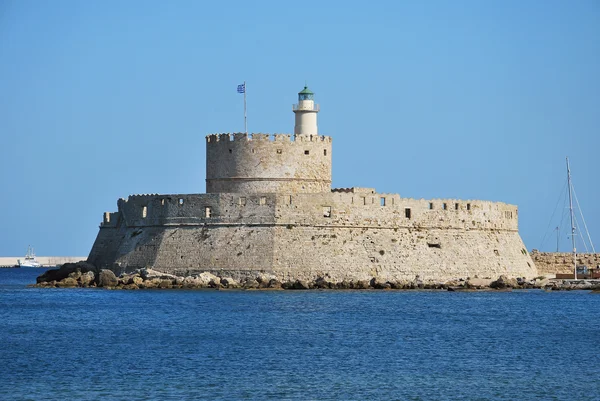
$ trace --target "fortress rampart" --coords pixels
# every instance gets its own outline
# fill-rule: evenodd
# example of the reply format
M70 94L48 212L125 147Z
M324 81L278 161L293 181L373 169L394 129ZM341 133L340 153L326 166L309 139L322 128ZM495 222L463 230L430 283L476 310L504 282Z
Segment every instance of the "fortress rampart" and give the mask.
M533 265L517 232L517 207L503 203L449 199L421 200L402 198L396 194L381 194L350 189L350 192L334 192L318 194L247 194L136 195L118 201L119 210L101 223L100 233L88 260L97 266L112 267L116 263L121 272L146 267L170 272L185 273L207 271L241 276L258 272L269 272L284 280L301 277L308 280L319 274L335 279L364 279L375 276L394 279L418 276L430 279L441 279L502 274L529 276ZM471 258L462 258L457 255L465 252L473 254Z
M515 277L534 277L538 273L518 233L518 208L504 203L475 200L438 199L431 200L404 198L397 194L379 194L372 188L331 188L332 139L318 134L316 120L319 108L314 105L314 94L306 87L299 94L299 102L295 109L295 134L216 134L206 136L207 167L206 194L133 195L117 201L118 212L106 212L98 235L88 258L89 262L99 267L108 267L119 273L147 267L166 272L188 275L205 271L237 278L251 277L258 273L269 273L284 281L324 277L334 281L365 280L375 277L386 280L426 279L445 280L478 276L494 278L502 274Z
M545 275L552 276L557 273L562 274L573 274L573 253L555 252L540 252L536 250L532 250L531 256L537 267L540 275ZM593 269L600 265L600 253L578 253L576 256L577 266L585 266L589 269Z
M128 227L140 227L170 225L236 225L269 224L278 225L315 225L335 227L356 226L397 228L457 229L462 230L497 230L518 231L518 210L516 206L497 202L449 199L421 200L402 198L396 194L362 193L332 193L306 194L299 193L289 194L234 194L131 195L127 200L121 199L117 202L118 212L105 214L101 227L117 227L121 221Z
M331 138L326 136L277 134L273 136L266 134L214 134L206 137L207 154L206 163L206 187L208 193L259 193L300 192L308 193L327 192L331 189Z

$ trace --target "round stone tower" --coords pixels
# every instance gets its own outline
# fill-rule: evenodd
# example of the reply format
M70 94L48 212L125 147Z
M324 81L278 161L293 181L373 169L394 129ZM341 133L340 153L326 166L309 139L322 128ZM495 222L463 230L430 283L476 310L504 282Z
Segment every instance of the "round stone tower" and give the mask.
M295 114L295 122L294 135L318 135L317 122L317 114L319 111L319 106L314 104L314 93L305 86L303 90L298 93L298 103L292 107Z
M295 121L294 137L288 134L276 134L272 136L265 134L255 134L249 135L242 133L210 135L206 136L206 193L315 193L331 191L331 137L318 135L316 116L319 108L314 103L314 95L306 86L298 95L298 104L294 105Z

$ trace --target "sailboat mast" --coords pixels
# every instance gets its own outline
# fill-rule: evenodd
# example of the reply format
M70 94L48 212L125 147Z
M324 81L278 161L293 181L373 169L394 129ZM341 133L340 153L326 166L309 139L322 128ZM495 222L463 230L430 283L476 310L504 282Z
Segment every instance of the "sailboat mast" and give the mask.
M576 229L575 224L573 207L572 196L572 189L570 168L568 156L566 159L568 180L569 198L569 204L571 224L571 231L572 247L574 270L574 278L577 279L577 271L576 256L575 233Z

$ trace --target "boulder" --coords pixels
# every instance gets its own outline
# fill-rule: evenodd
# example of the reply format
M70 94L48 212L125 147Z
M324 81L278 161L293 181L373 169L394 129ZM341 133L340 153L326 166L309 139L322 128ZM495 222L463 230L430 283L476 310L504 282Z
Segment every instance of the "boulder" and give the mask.
M456 287L462 285L462 283L457 280L450 280L443 284L447 287Z
M119 283L124 284L122 285L132 284L133 282L134 277L138 277L141 278L140 274L139 276L139 271L135 271L135 272L128 274L122 274L118 277L119 281Z
M171 280L171 283L172 281L177 279L177 276L171 274L165 273L151 269L145 268L139 270L139 275L145 280L161 279L162 280Z
M540 277L542 278L537 278L533 280L533 286L536 288L543 288L549 285L550 281L549 279L545 277Z
M335 287L334 283L331 282L327 279L323 277L316 277L318 278L314 281L313 286L314 288L325 289L333 288Z
M89 271L82 274L81 275L79 279L80 284L84 287L86 287L93 283L95 280L95 274L93 271Z
M56 286L59 287L69 288L72 287L77 287L78 285L78 283L76 279L71 277L68 277L56 283Z
M277 278L275 275L266 273L261 273L257 275L256 280L260 285L261 287L266 288L271 280Z
M351 288L351 284L349 281L345 280L336 283L334 288L341 289L349 289Z
M162 279L158 281L157 287L163 289L167 289L172 288L173 284L172 280L170 279ZM151 281L155 281L158 279L155 279Z
M223 288L223 286L221 283L221 279L218 277L213 278L215 279L211 279L208 285L208 287L213 288L218 288L216 289Z
M237 281L230 277L220 278L220 284L225 287L228 288L237 288L239 287L239 283Z
M299 279L295 281L294 281L290 287L288 288L291 289L303 290L307 290L310 288L307 282L303 280L299 280Z
M390 288L395 289L402 289L403 287L403 283L399 281L393 280L387 282L390 284Z
M425 282L424 283L424 289L428 289L432 290L437 289L441 289L445 288L443 283L437 282L433 280L429 280Z
M201 280L200 280L195 276L186 276L183 280L182 285L183 287L188 288L202 288L203 286Z
M138 285L134 284L129 284L125 285L121 288L128 290L132 290L139 289Z
M70 273L69 272L68 278L72 278L76 280L80 279L82 275L82 271L81 273L80 269L76 269L74 272Z
M110 270L106 269L102 269L99 274L98 277L97 283L98 287L113 287L117 285L118 284L118 280L114 273Z
M203 287L207 287L211 286L211 282L212 282L214 286L217 282L220 287L220 278L208 272L203 272L197 276L198 281L200 282Z
M143 281L142 283L138 284L138 287L141 289L149 289L156 288L158 284L151 280L146 280L148 281Z
M382 279L374 277L375 278L372 278L370 282L370 286L376 289L389 289L392 287L390 283Z
M252 278L246 278L242 283L242 287L248 289L256 289L260 287L260 284L256 279Z
M369 289L370 287L370 281L364 280L360 280L356 282L353 288L358 289Z
M56 281L60 281L68 277L72 273L85 273L89 271L96 271L96 269L93 265L83 261L75 263L69 263L63 264L60 268L56 269L50 269L45 272L36 278L37 283L46 282Z
M471 278L466 282L466 286L470 288L475 288L479 289L484 288L489 288L493 280L491 279L475 278Z
M280 289L282 288L282 284L278 279L274 278L269 281L267 288L276 289Z
M514 278L509 278L505 275L501 275L497 280L490 283L490 288L498 289L513 288L518 288L519 286L517 280Z

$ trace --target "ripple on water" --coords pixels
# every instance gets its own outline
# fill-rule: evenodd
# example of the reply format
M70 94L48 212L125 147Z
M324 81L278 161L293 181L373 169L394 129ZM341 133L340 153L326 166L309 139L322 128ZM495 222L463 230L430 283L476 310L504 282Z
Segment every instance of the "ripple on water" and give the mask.
M4 339L0 359L0 399L89 400L153 399L172 400L290 399L351 400L552 399L598 399L600 386L593 376L600 364L599 319L600 296L582 292L547 292L537 291L486 293L343 291L295 291L275 292L237 291L110 291L90 289L36 289L23 287L34 280L36 275L9 277L0 271L0 338Z

